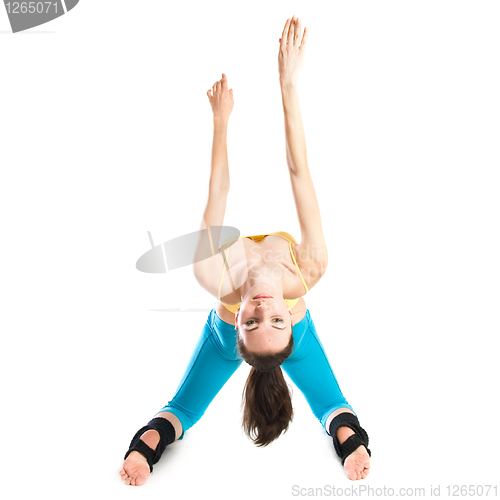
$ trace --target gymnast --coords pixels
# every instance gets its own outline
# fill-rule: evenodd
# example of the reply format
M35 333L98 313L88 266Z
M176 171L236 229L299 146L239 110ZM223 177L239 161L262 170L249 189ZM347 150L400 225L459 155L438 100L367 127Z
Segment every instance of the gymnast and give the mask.
M308 33L307 27L302 33L301 21L294 16L286 22L279 42L278 67L284 112L287 162L301 233L300 244L287 232L229 238L210 258L198 260L194 265L194 273L200 285L219 300L211 311L184 374L172 399L133 437L120 474L125 484L138 486L144 484L167 446L179 438L201 418L212 400L243 361L252 366L243 390L243 409L242 426L247 436L258 446L267 446L287 430L293 414L290 392L283 375L282 369L302 392L315 415L331 438L349 480L365 479L369 473L371 452L368 448L368 436L342 393L319 338L303 297L321 279L327 267L327 253L318 204L307 160L305 137L297 89L298 77L304 62ZM229 188L229 175L227 153L227 126L234 102L233 91L229 89L226 74L207 93L213 113L214 130L208 200L201 226L210 237L210 227L222 227Z

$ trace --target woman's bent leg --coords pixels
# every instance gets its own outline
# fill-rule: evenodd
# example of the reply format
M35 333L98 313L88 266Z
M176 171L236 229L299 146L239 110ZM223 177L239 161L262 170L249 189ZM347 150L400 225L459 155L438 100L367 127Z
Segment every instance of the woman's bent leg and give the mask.
M283 364L283 368L297 387L302 391L314 414L322 424L328 435L331 422L334 418L343 413L349 413L358 417L343 395L320 340L317 334L315 326L308 311L302 321L294 327L294 336L300 338L297 349ZM360 446L345 459L344 466L346 472L350 480L364 479L368 474L370 463L370 457L365 446ZM344 444L355 432L349 427L342 425L336 431L336 437L340 444Z
M172 399L160 411L156 416L162 416L166 413L172 413L179 421L181 425L181 434L178 439L183 439L184 433L202 417L211 402L243 361L236 351L236 332L234 326L224 322L217 316L216 311L212 310L193 352L184 374Z
M236 333L234 327L222 321L213 310L209 315L201 335L198 340L182 379L172 399L154 418L166 418L172 425L175 432L175 440L183 439L184 433L200 419L213 399L240 365L243 361L236 351ZM145 457L133 450L128 457L120 473L126 484L137 485L143 484L149 476L150 469ZM154 451L160 442L160 434L155 429L148 429L140 436L141 440Z
M304 395L314 414L328 433L327 421L334 411L344 409L356 415L353 408L349 404L343 395L339 385L317 333L314 323L307 310L306 316L293 328L294 339L298 339L294 353L283 363L282 368Z

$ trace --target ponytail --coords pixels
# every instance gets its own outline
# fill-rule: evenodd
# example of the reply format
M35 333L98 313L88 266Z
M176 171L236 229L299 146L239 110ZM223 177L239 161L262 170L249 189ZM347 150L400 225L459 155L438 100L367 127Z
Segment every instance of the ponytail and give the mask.
M293 350L293 334L290 335L290 341L283 351L271 354L258 354L248 352L238 333L238 349L243 359L252 366L243 390L242 403L243 409L242 426L245 432L258 447L266 446L279 437L282 433L287 431L289 424L293 418L293 410L290 390L285 380L280 365L289 357Z

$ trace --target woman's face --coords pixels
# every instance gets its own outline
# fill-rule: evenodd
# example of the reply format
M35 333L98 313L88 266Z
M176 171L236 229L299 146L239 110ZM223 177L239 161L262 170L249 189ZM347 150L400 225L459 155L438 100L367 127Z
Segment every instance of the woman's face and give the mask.
M256 284L246 295L235 315L235 325L248 351L257 353L278 352L286 347L290 339L292 323L292 312L278 290L268 284Z

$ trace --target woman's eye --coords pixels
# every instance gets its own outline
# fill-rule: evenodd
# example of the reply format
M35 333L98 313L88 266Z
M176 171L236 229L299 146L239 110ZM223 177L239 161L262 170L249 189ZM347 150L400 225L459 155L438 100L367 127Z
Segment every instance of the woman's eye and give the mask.
M250 326L254 323L256 323L256 321L254 320L248 320L245 324L245 325ZM275 321L280 322L284 322L284 320L280 318L273 318Z

